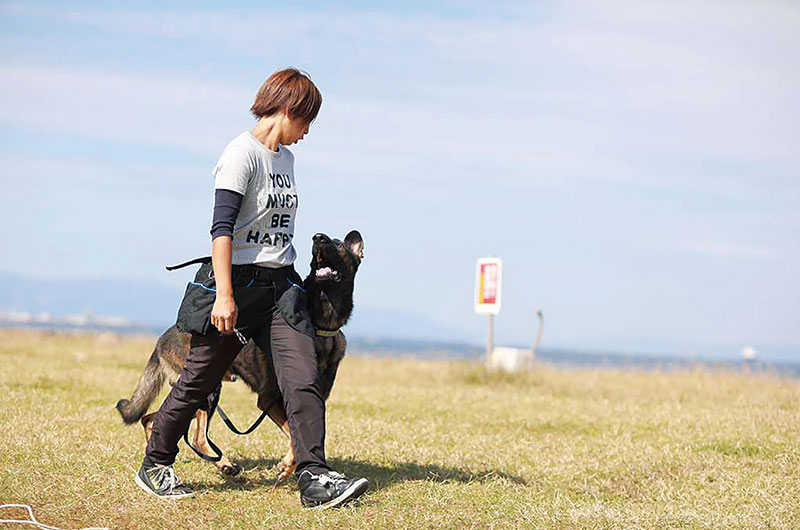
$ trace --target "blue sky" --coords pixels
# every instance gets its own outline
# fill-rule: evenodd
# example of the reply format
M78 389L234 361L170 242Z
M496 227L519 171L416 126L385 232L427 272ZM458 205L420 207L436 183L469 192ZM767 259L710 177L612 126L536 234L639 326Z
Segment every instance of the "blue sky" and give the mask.
M355 293L359 313L380 312L425 319L438 325L437 338L483 341L486 317L472 314L474 259L491 253L504 259L503 310L496 320L497 344L524 344L533 340L534 309L541 306L546 318L544 345L677 353L731 353L746 345L800 356L800 32L800 6L793 2L445 2L439 3L339 2L288 4L185 2L178 3L0 3L0 141L3 217L1 270L36 277L137 277L182 289L187 275L165 273L162 266L209 253L214 163L228 140L254 124L247 110L260 83L275 69L291 65L307 70L323 92L323 109L306 140L293 148L301 204L295 234L300 274L306 274L311 236L318 231L340 236L355 227L366 237L366 257Z

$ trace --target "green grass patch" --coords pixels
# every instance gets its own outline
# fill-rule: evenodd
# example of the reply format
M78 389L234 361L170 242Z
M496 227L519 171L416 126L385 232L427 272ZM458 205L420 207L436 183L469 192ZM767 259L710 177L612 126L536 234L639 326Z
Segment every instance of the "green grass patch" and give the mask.
M754 457L767 452L764 448L748 442L739 440L733 441L727 439L722 441L716 441L712 443L700 445L696 450L700 452L712 452L731 457Z

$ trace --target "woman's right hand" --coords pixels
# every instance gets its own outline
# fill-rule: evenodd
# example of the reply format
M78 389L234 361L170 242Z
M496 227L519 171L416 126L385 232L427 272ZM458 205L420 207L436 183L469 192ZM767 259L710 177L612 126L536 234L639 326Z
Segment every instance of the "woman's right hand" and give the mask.
M235 303L233 296L221 296L218 294L213 306L210 319L212 324L218 329L220 333L231 333L236 324L238 313L238 309Z

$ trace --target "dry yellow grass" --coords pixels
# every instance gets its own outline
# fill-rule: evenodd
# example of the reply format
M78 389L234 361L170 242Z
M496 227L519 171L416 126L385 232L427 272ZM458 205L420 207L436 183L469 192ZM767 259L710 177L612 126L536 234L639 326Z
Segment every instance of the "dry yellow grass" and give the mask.
M149 497L135 486L132 479L142 457L144 438L139 426L123 427L113 405L132 391L154 343L154 337L127 338L0 329L0 426L3 440L0 461L0 502L32 504L40 521L65 529L95 526L118 528L773 528L800 529L800 382L766 375L697 370L665 373L616 370L565 370L543 365L525 376L490 376L474 363L346 357L328 406L327 457L336 470L369 478L373 488L357 505L319 513L302 510L294 483L273 487L272 467L287 448L285 440L269 421L250 437L236 437L215 420L211 437L246 469L240 478L225 478L182 446L175 468L181 478L199 493L193 500L165 501ZM256 417L255 397L239 383L225 384L222 402L240 425ZM0 517L23 517L21 512L3 511Z

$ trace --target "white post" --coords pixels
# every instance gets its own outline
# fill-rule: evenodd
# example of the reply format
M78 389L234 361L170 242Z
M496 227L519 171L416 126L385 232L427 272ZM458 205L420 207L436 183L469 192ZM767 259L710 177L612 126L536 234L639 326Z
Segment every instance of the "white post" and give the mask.
M491 312L488 315L488 335L487 340L486 361L487 366L490 360L493 349L493 320L494 316Z

